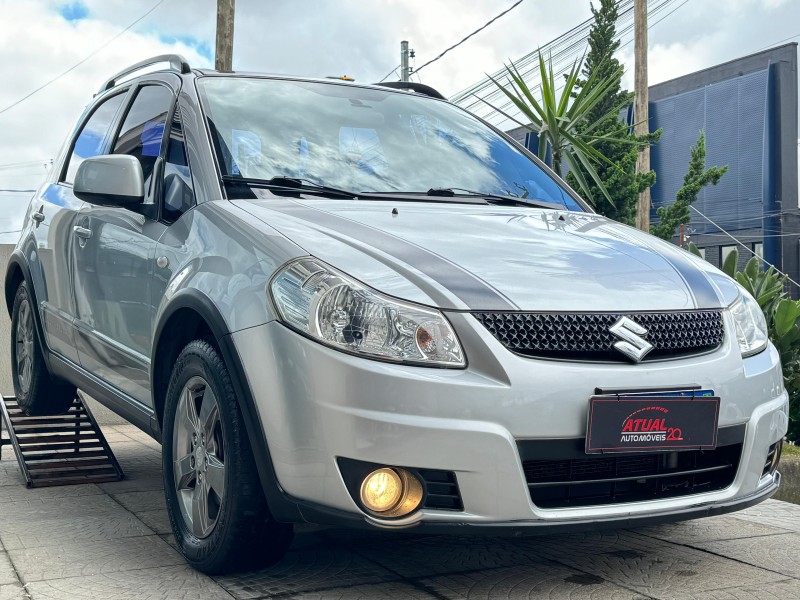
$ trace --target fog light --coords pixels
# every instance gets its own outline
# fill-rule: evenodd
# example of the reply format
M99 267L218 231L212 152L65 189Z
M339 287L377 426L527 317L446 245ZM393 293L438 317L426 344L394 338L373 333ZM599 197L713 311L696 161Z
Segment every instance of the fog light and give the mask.
M388 511L396 507L402 497L403 491L403 485L400 477L394 470L387 468L383 468L373 472L366 477L361 487L361 497L362 501L367 508L374 512L383 512Z
M422 485L414 475L404 469L381 468L367 475L361 484L360 495L361 501L366 509L378 516L385 517L396 517L403 516L412 512L419 506L423 495Z

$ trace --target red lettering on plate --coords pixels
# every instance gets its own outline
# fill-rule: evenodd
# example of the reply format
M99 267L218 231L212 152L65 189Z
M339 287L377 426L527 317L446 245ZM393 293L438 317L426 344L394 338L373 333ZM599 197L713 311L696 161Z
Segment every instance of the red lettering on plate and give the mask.
M679 441L683 440L682 434L682 430L679 428L668 428L667 441Z

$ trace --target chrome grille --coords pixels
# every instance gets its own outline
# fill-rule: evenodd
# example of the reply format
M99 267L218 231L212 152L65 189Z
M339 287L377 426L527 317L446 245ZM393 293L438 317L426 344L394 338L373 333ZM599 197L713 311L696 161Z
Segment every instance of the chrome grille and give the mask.
M648 330L644 338L655 347L643 360L656 360L707 352L720 346L724 338L723 318L721 310L694 310L686 311L628 313L537 313L477 312L472 314L508 349L519 354L538 357L593 361L628 361L623 354L614 349L614 343L621 341L608 330L624 315Z

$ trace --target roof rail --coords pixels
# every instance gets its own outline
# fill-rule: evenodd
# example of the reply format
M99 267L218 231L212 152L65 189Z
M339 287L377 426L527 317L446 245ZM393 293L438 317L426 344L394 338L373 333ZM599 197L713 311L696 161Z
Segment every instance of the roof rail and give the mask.
M424 84L408 81L391 81L387 82L380 82L375 85L389 88L407 90L439 99L446 100L446 99L442 94L432 87Z
M137 71L156 64L163 63L169 63L171 70L182 74L186 74L192 72L187 60L183 56L175 54L165 54L146 59L131 66L119 72L109 79L103 84L97 94L100 94L116 86L118 80Z

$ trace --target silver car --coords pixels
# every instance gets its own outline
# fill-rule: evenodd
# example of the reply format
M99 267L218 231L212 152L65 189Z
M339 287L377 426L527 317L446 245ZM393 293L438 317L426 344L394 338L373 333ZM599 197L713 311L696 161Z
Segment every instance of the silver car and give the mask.
M210 574L245 569L276 562L290 545L293 523L310 522L397 531L508 534L604 527L632 527L730 512L769 498L779 486L778 456L789 418L779 359L756 301L733 280L680 248L599 216L547 167L508 137L419 84L362 85L338 81L195 70L178 56L162 56L133 66L107 81L82 116L47 181L30 202L25 227L8 267L4 290L12 321L13 380L19 403L29 414L59 413L80 388L162 442L164 490L177 545L191 565Z

